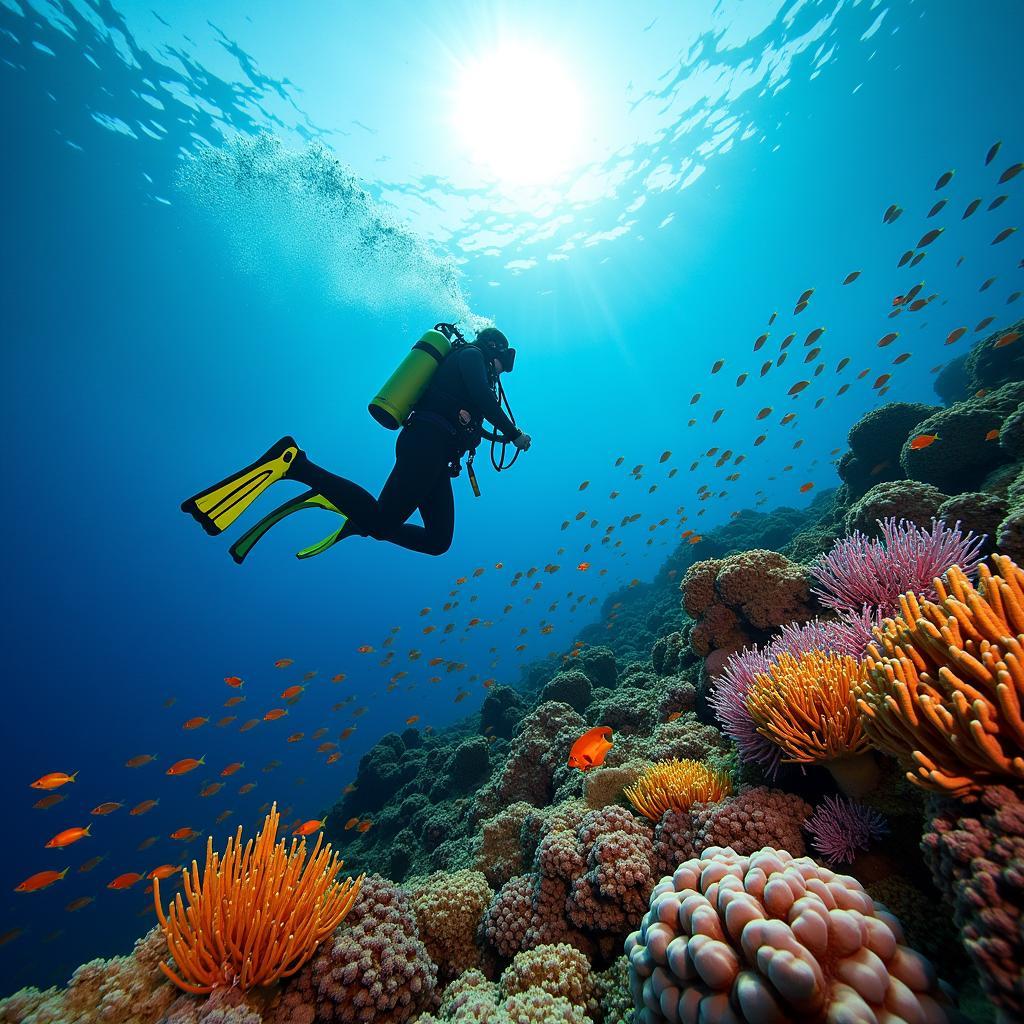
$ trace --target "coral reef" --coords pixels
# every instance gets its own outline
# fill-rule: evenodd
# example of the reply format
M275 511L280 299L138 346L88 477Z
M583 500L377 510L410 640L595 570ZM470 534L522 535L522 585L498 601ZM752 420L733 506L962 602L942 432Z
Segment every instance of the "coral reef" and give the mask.
M805 851L802 831L812 807L798 796L765 787L752 787L744 790L734 797L715 803L693 805L688 811L671 810L665 813L655 829L654 846L657 870L664 874L670 873L678 863L691 857L710 846L729 846L738 853L749 854L767 845L787 850L795 855L803 855Z
M639 930L632 933L625 944L630 963L630 985L641 1024L663 1021L697 1022L811 1020L857 1021L906 1020L951 1021L957 1019L929 961L904 945L900 922L876 906L855 878L836 874L806 858L795 858L787 852L766 848L748 857L713 846L682 865L655 887Z
M942 504L949 499L949 495L933 485L913 480L899 480L874 485L862 497L847 508L845 515L845 524L847 531L858 531L872 536L878 532L878 523L889 518L905 519L920 525L926 524L935 519Z
M420 936L431 958L437 966L439 978L444 981L481 964L481 950L476 941L480 921L494 894L483 873L464 869L454 872L437 872L424 879L411 879L405 886L411 897Z
M400 888L376 874L365 877L361 892L345 923L289 982L277 1014L279 1022L304 1020L345 1024L404 1024L432 1004L438 971L419 936L414 908L408 896Z
M966 358L965 368L969 381L969 389L972 393L982 389L998 388L1005 383L1024 379L1024 355L1016 345L1005 346L997 349L994 344L1003 336L1011 331L1024 331L1024 318L994 331L972 347Z
M921 843L937 887L952 897L956 924L960 928L965 949L978 970L986 993L1001 1012L1003 1022L1024 1020L1024 979L1020 970L1024 960L1024 936L1020 924L1024 916L1024 804L1018 794L1006 786L992 786L981 793L980 800L970 806L954 801L937 802L936 813Z

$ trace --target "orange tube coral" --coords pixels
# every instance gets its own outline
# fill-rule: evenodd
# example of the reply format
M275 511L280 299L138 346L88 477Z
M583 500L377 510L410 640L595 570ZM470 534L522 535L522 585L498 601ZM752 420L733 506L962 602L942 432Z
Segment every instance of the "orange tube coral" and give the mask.
M695 802L716 802L730 795L732 791L731 781L727 773L713 770L700 761L687 759L681 760L674 759L653 764L644 770L634 785L626 788L623 792L639 813L656 823L668 809L686 810Z
M208 993L218 986L236 986L245 990L293 975L344 919L357 897L363 877L339 883L335 876L344 864L319 835L307 862L305 840L292 842L286 851L284 840L276 842L279 819L275 804L266 818L262 832L242 846L242 827L227 842L223 857L213 851L212 838L208 838L206 865L201 879L195 860L183 874L187 910L179 893L165 915L161 907L159 879L154 879L154 900L158 919L180 976L166 963L159 964L164 974L181 989L196 994Z
M858 720L852 687L862 673L862 667L855 658L814 650L795 657L788 653L779 655L767 672L757 676L747 695L747 705L758 731L782 749L785 763L822 763L850 757L867 751L868 743Z
M902 596L900 616L886 620L876 631L877 642L869 648L867 677L855 688L861 720L873 745L899 758L908 768L907 777L923 789L959 797L998 782L1024 782L1024 721L1020 710L1024 697L1024 571L1005 555L991 558L997 574L983 564L976 588L957 566L947 573L947 583L935 580L936 602L920 601L913 593Z

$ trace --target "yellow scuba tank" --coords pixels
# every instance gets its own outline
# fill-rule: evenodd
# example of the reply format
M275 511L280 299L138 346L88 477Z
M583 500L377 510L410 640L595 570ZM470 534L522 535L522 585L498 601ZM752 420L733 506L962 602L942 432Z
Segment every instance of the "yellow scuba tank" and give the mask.
M448 338L436 328L426 332L416 343L368 406L371 416L384 427L394 430L402 426L416 403L421 397L437 368L453 347Z

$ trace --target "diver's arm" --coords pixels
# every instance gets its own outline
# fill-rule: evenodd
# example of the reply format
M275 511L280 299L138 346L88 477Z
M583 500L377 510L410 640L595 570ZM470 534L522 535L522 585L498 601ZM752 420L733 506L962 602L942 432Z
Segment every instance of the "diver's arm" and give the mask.
M523 433L504 412L488 383L483 353L471 348L466 351L461 360L460 367L464 382L474 407L505 436L496 438L500 441L511 441Z

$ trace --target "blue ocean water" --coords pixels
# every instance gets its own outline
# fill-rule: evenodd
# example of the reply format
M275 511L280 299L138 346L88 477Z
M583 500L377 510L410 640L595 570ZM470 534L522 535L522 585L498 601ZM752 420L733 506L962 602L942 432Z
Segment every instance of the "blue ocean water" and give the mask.
M106 889L115 876L202 856L202 838L257 824L272 799L297 819L321 818L353 775L360 753L412 715L438 729L480 705L488 676L514 684L523 665L565 650L618 586L651 578L686 524L706 531L745 507L799 506L838 482L833 462L853 421L887 399L934 401L935 370L965 350L982 318L1017 319L1007 300L1020 286L1020 242L991 245L999 230L1020 223L1020 193L996 181L1024 152L1017 59L1024 14L1017 3L775 2L608 4L173 4L5 0L0 5L0 86L4 102L3 261L6 711L0 753L7 819L0 921L0 991L61 982L80 961L123 951L153 922L149 896ZM275 528L241 569L178 508L180 501L292 433L318 463L377 489L391 468L394 438L367 417L366 403L425 327L449 318L498 324L520 351L507 393L534 446L507 475L481 470L482 498L458 480L456 542L441 559L357 539L307 562L291 556L334 526L311 512ZM57 806L37 811L29 782L50 771L80 772ZM286 719L237 731L315 670ZM921 280L933 304L890 320L893 299ZM17 882L39 870L68 868L67 878L40 893L14 893ZM309 736L358 726L331 766ZM930 226L946 229L915 268L896 264ZM92 822L92 836L60 852L44 847L56 831ZM509 102L491 118L469 102L497 80ZM540 82L561 90L519 119L515 102ZM804 363L804 336L820 326L825 372ZM598 544L606 525L639 512L617 547ZM205 755L206 766L177 779L164 775L171 761ZM242 676L246 703L225 711L229 675ZM785 364L760 372L790 331L798 335ZM467 665L429 683L432 656ZM514 573L560 564L510 589ZM106 818L88 813L104 800L126 805ZM186 846L167 835L187 826L201 837ZM747 456L719 467L711 447ZM956 325L972 328L957 345L943 344ZM123 762L146 752L157 760L132 770ZM160 803L144 816L127 809L149 798ZM228 783L215 797L197 795L212 780ZM220 767L235 760L246 768L222 781ZM970 220L960 216L974 196L985 200ZM212 720L193 732L181 728L192 715ZM82 895L96 901L74 913L64 907ZM890 203L905 211L884 225Z

